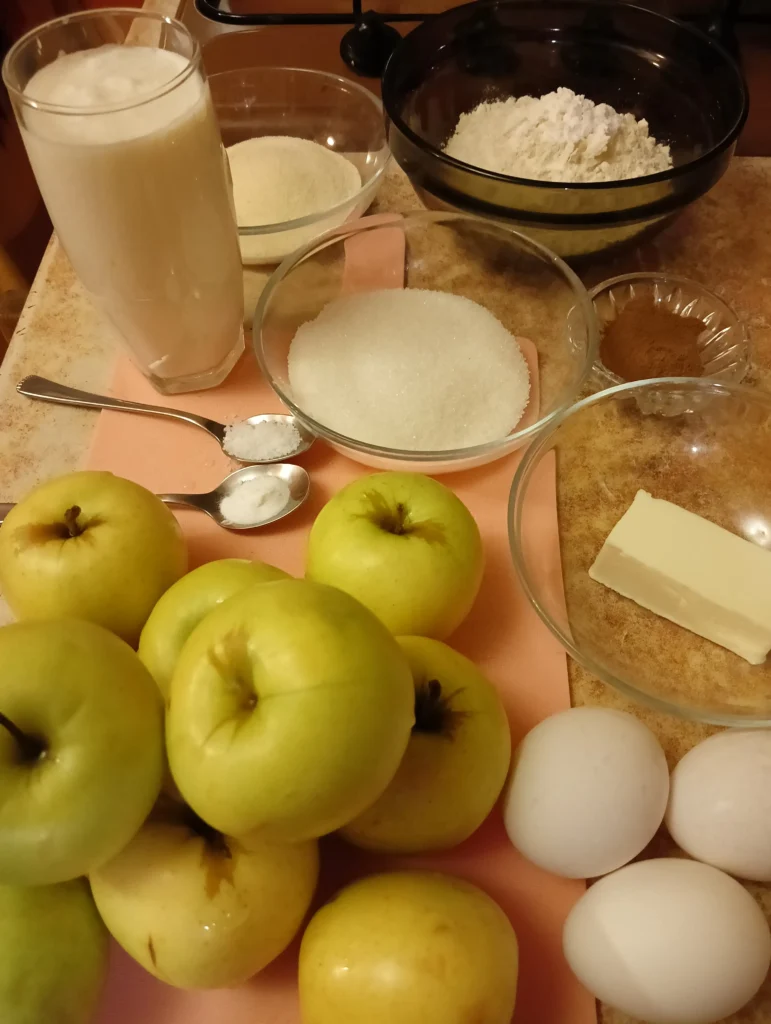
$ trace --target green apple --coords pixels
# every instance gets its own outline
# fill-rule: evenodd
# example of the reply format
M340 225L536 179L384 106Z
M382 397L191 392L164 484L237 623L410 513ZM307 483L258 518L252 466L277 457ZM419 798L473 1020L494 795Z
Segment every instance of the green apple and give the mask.
M393 780L378 800L341 830L345 838L357 845L378 851L407 853L446 849L466 840L489 815L504 786L511 758L511 737L506 713L495 688L471 661L439 641L417 637L405 637L398 640L411 666L415 689L415 722L407 751Z
M167 699L173 671L184 643L201 620L215 607L228 598L254 584L289 578L288 574L279 569L261 562L233 558L214 561L201 565L177 581L163 594L150 615L140 637L138 654L155 679L165 699Z
M76 878L114 856L136 833L154 804L160 788L164 768L162 703L155 682L132 650L122 640L93 623L62 619L45 622L11 624L0 629L0 883L14 885L45 885Z
M133 645L160 595L187 570L186 545L177 521L162 501L141 486L107 472L83 471L68 474L40 485L10 511L0 527L0 590L18 620L80 618L102 625Z
M515 933L505 913L486 893L458 878L436 873L400 872L371 876L348 886L315 914L304 933L299 960L299 989L302 1024L510 1024L514 1010L518 969L518 947Z
M393 472L368 475L350 483L326 504L316 519L310 533L306 563L306 578L341 588L373 611L395 635L417 635L445 639L457 628L469 612L479 591L484 567L483 550L479 530L470 512L452 491L434 479L419 474Z
M85 881L81 879L53 886L29 887L0 887L0 1020L6 1024L89 1024L96 1010L108 965L108 934L99 917Z
M309 908L318 877L318 849L315 841L282 846L255 839L235 840L207 827L185 805L160 805L134 839L114 859L90 875L93 896L103 920L118 943L150 973L170 985L185 988L216 988L240 985L277 957L294 938Z
M183 648L172 681L167 721L167 750L172 776L186 802L210 825L229 836L258 832L266 839L293 842L316 837L341 827L376 799L390 782L405 751L413 722L413 689L410 668L398 644L372 613L340 590L300 580L287 580L256 585L221 604L200 623Z

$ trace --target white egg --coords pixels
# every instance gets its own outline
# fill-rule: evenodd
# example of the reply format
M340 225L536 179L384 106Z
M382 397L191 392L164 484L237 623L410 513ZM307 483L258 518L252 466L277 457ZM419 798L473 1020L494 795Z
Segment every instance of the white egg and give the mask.
M771 933L762 911L741 884L714 867L688 860L662 859L634 863L600 880L581 897L567 918L563 936L563 951L572 970L595 997L635 1019L653 1024L710 1024L738 1011L755 995L764 980L771 962Z
M525 857L549 871L569 878L592 878L617 869L639 854L653 837L663 818L668 798L669 776L665 756L654 734L634 716L607 708L574 708L545 719L527 734L515 753L513 770L504 805L505 827L512 842Z
M771 881L771 730L733 730L716 734L696 746L682 758L672 773L669 803L665 820L670 833L677 844L691 856L740 877L763 882Z

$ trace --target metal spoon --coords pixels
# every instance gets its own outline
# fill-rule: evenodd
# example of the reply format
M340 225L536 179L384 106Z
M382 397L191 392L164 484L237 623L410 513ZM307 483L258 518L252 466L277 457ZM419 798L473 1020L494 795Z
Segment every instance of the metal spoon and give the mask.
M267 525L285 517L302 505L308 497L310 486L310 478L305 469L293 464L276 464L268 466L248 466L238 470L226 477L219 486L210 492L202 494L166 494L158 496L167 504L189 506L203 511L222 527L232 530L246 530ZM289 491L287 501L282 509L269 518L256 519L251 523L236 523L228 519L221 510L222 500L234 493L241 484L261 476L276 477L284 481Z
M299 508L307 499L310 488L310 477L304 468L292 464L264 466L249 466L238 470L226 477L219 486L210 492L201 494L170 493L157 496L168 505L191 507L204 512L223 528L231 530L249 530L276 522ZM260 476L279 477L288 487L289 495L284 507L270 518L258 519L248 524L231 522L221 511L221 504L224 498L230 495L244 482ZM14 506L13 503L0 503L0 524Z
M75 389L36 375L30 375L21 380L17 386L17 391L26 397L55 403L87 408L106 409L167 417L196 426L204 430L216 439L225 453L236 461L246 465L278 463L297 456L309 449L316 437L290 414L263 414L250 417L243 422L257 424L274 422L291 423L300 435L300 443L294 450L284 453L279 457L256 463L232 455L225 446L226 425L193 413L119 399Z

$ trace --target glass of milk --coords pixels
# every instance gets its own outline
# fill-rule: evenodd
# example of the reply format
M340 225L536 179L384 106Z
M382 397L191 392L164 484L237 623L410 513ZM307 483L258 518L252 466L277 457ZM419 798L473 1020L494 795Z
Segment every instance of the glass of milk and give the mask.
M60 241L88 293L120 333L133 360L159 392L168 394L214 387L225 378L243 351L243 285L237 232L226 162L197 43L179 22L157 15L116 9L85 12L50 22L25 35L7 54L2 76L11 98L33 170Z

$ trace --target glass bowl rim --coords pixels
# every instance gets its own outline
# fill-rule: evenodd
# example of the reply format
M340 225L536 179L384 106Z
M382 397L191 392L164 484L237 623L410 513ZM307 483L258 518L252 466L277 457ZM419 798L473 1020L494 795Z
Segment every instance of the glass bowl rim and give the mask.
M513 236L525 248L535 252L555 268L571 290L574 304L570 309L580 308L588 337L587 349L572 398L561 401L555 409L529 426L497 440L463 448L434 451L395 449L350 438L317 421L300 409L275 381L263 356L261 338L264 313L273 292L290 271L315 252L358 233L388 226L382 222L368 224L365 219L330 230L285 258L273 273L260 294L252 321L252 344L261 372L283 404L313 433L331 443L381 458L407 462L440 463L474 459L511 448L534 436L571 405L590 373L597 357L599 336L596 314L584 286L576 274L562 259L540 243L504 224L488 221L470 214L426 211L398 214L402 226L418 223L436 223L464 221L478 227L491 228Z
M688 706L648 693L606 669L591 657L583 653L542 604L533 585L521 547L523 505L532 474L559 428L572 416L591 406L635 390L652 391L677 387L686 391L744 397L764 407L771 415L771 395L754 386L699 377L666 377L625 383L600 391L579 401L553 418L551 423L526 449L514 474L508 501L507 526L509 549L518 580L531 606L543 623L574 661L602 682L636 702L677 718L720 726L768 727L771 723L771 702L767 712L755 715L720 713L706 707Z
M104 115L137 108L167 95L189 78L202 63L200 43L187 26L177 18L140 7L107 6L93 9L85 9L56 17L28 30L10 47L2 63L0 76L9 94L21 105L59 116L81 116ZM191 51L185 67L181 69L168 81L133 100L108 103L85 108L66 104L57 104L28 97L15 81L11 82L10 68L19 55L33 38L54 29L68 25L97 20L108 16L112 18L139 17L152 21L159 25L167 25L180 32L190 43ZM85 50L72 52L89 52Z
M721 297L700 282L693 279L663 271L638 271L619 275L606 279L588 290L589 299L593 303L603 293L621 284L637 282L668 282L689 288L714 305L716 309L727 321L730 328L738 332L738 339L736 344L742 346L743 362L747 364L749 356L748 350L749 336L746 324L729 304ZM598 349L597 361L593 369L605 381L609 382L608 387L631 382L626 382L604 366ZM726 380L726 378L715 378L711 375L704 375L701 380ZM735 383L739 383L746 373L746 365L744 373ZM674 379L672 378L655 378L659 379Z
M292 220L261 225L238 226L238 234L243 237L252 237L283 232L312 225L344 211L353 206L369 191L375 189L381 181L392 159L385 131L383 128L383 145L380 150L386 152L381 165L367 182L362 183L358 191L342 202L321 212L309 214ZM208 82L246 72L255 73L262 77L278 76L288 72L312 79L324 79L338 86L343 85L371 104L383 122L383 103L377 96L364 86L335 73L315 69L280 65L248 66L232 68L207 75ZM213 96L212 101L216 116L217 112L217 104Z
M574 189L579 192L600 191L604 189L617 190L673 180L702 166L729 148L738 137L747 119L749 108L748 88L742 71L729 52L712 37L687 23L633 3L616 0L577 0L585 6L616 11L620 8L628 8L675 27L706 43L723 58L734 74L741 97L741 109L734 125L712 148L690 161L653 174L605 182L560 182L510 176L480 168L450 156L412 130L399 115L391 112L392 75L401 43L389 58L382 80L382 95L388 118L411 143L441 163L498 184L557 190ZM440 19L466 8L494 8L500 5L500 0L473 0L436 15L416 27L403 41L418 33L422 34ZM543 9L545 0L503 0L503 5L528 9Z

